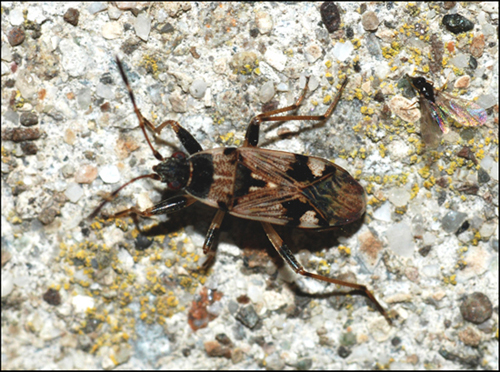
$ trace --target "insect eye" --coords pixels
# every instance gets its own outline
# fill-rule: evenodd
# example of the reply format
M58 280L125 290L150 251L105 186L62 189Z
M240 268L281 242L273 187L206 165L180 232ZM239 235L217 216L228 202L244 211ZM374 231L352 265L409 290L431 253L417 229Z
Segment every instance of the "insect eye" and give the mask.
M176 152L172 154L172 158L180 159L184 159L186 158L186 154L180 151L179 151L177 152Z
M181 184L181 183L177 181L173 181L168 183L168 187L173 190L175 190L180 189L182 185Z

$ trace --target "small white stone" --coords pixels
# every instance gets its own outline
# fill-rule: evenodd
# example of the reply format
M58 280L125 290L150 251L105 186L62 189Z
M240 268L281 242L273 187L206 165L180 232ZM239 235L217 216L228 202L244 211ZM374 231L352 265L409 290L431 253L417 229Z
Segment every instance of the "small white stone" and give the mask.
M147 42L149 35L151 28L151 20L148 14L144 13L141 13L137 16L136 21L134 26L136 34L136 35L143 40Z
M272 30L273 26L273 22L272 18L270 14L265 12L257 12L255 18L255 22L258 29L261 34L266 34L270 32Z
M9 20L12 26L17 26L21 25L24 21L24 19L22 11L20 8L14 8L16 9L12 9L9 15Z
M314 44L308 46L305 51L306 52L305 54L306 58L309 63L312 63L319 59L322 55L322 48L318 45Z
M99 171L99 175L104 183L113 184L119 182L121 177L120 173L118 169L115 165L106 165L102 167L101 167Z
M122 27L120 23L118 22L112 21L114 22L109 22L103 25L102 30L102 36L106 39L110 40L115 39L121 37L122 33Z
M85 313L87 309L92 308L95 306L95 301L92 297L83 295L77 295L72 298L71 303L73 304L75 313Z
M261 88L259 94L260 99L262 103L265 103L271 100L275 94L274 85L272 81L267 81L269 82L264 83Z
M386 222L390 222L392 221L391 216L391 206L389 202L386 202L380 206L373 214L373 217L378 220Z
M405 222L401 222L391 226L386 232L386 236L388 240L390 249L397 254L403 257L412 257L414 251L415 245L413 239L413 235L409 226Z
M84 193L82 187L77 183L73 182L71 183L70 183L66 189L64 195L68 198L70 202L75 203L82 197Z
M189 89L190 94L195 98L199 99L203 97L205 94L207 88L207 84L203 79L197 78L192 83Z
M122 14L122 11L117 8L113 6L109 6L111 7L108 10L108 15L111 20L118 20Z
M388 197L389 201L397 207L402 207L406 205L410 199L411 195L406 189L395 187L390 190L389 193Z
M283 71L287 62L287 56L285 55L279 50L272 48L270 48L265 52L264 57L267 63L280 72Z
M334 57L338 60L342 62L348 59L353 51L354 47L350 41L345 42L347 43L342 43L340 42L336 43L334 47L332 52Z

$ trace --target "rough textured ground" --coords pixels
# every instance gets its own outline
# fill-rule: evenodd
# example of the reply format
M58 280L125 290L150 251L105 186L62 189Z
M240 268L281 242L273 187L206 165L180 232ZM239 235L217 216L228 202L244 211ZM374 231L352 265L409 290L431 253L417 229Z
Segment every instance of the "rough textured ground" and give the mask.
M498 369L498 6L491 2L444 9L443 3L340 4L338 29L329 33L326 26L335 27L335 15L329 14L323 23L319 3L167 3L115 3L70 4L66 3L2 3L2 369L79 368L207 368L293 368ZM205 148L241 145L249 119L260 112L291 104L298 97L308 75L310 88L300 112L323 114L345 75L350 80L332 117L324 123L296 122L263 126L260 138L263 147L325 157L348 170L367 189L368 209L363 219L340 230L317 233L282 228L278 231L308 270L366 284L395 320L391 327L362 295L327 295L336 289L310 279L298 278L277 258L258 223L227 217L224 222L216 261L209 273L199 273L203 241L214 211L198 203L175 215L139 221L147 232L139 235L132 220L85 219L106 194L133 177L149 173L156 162L142 134L115 62L115 55L121 58L142 113L157 125L166 119L178 120ZM449 122L450 131L434 151L421 142L419 121L407 122L391 111L392 104L412 93L402 77L423 74L440 88L448 78L447 93L473 100L488 111L487 123L480 127L459 127ZM170 195L159 182L143 180L128 187L104 209L110 213L136 205L143 209ZM168 127L152 143L165 157L183 148ZM474 23L472 30L455 34L442 26L443 15L458 13ZM466 89L455 88L465 81Z

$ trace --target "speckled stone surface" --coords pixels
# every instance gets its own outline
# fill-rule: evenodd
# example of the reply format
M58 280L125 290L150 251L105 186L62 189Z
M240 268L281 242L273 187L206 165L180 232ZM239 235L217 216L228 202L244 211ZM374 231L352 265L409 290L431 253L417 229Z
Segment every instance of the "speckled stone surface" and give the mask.
M321 9L321 3L35 3L2 2L2 294L2 369L146 369L373 369L498 369L498 4L494 3L439 3L341 3ZM325 157L349 171L366 188L368 205L364 218L339 230L320 232L281 228L276 229L307 270L366 285L394 319L391 327L365 297L296 275L280 261L258 223L226 216L214 265L208 273L196 271L203 259L202 245L215 210L198 203L178 213L139 221L146 234L139 234L131 218L86 220L107 194L134 177L148 173L157 162L142 133L114 58L119 55L142 114L155 124L175 119L206 148L242 145L248 121L257 113L293 104L309 76L310 90L298 112L316 116L325 112L345 76L350 80L332 117L323 123L293 121L261 126L260 145L266 148ZM413 99L401 80L405 74L423 75L451 95L474 101L487 111L487 123L480 127L451 127L435 150L427 149L420 138L420 122L406 122L390 110L393 97ZM142 210L174 194L158 182L143 179L125 188L104 210L110 214L136 205ZM168 126L151 143L165 157L183 148ZM473 23L473 30L454 34L441 25L444 15L457 13ZM456 80L467 75L467 89L453 88Z

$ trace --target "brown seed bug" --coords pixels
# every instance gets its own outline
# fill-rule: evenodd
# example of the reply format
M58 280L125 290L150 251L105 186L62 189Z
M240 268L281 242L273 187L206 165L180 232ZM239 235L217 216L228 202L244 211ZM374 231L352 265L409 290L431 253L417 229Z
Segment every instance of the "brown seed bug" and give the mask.
M177 122L169 119L156 128L142 115L136 104L135 98L121 63L117 57L117 65L126 86L142 131L154 155L161 162L153 167L154 173L137 177L121 186L99 205L89 217L95 217L106 203L113 199L124 187L140 179L149 178L166 183L170 189L182 189L186 194L166 199L142 212L135 207L114 214L111 218L130 216L150 217L154 215L176 212L198 201L218 209L209 228L202 250L208 256L202 268L208 268L214 257L221 224L226 213L245 219L260 221L270 241L283 260L298 274L325 282L348 287L367 296L391 324L386 312L366 286L308 272L300 264L271 225L285 225L306 229L322 229L345 225L359 219L364 214L366 207L366 197L363 187L344 169L322 158L258 148L260 123L272 121L306 120L323 121L330 117L347 82L347 78L324 115L276 115L298 109L307 92L307 83L297 101L290 106L257 115L248 125L243 146L239 148L229 147L203 150L194 137ZM158 134L165 126L170 126L188 153L177 152L166 159L154 149L148 137L146 127Z
M431 82L422 77L411 77L406 73L406 78L419 96L419 104L422 117L420 118L421 135L424 143L432 148L437 147L441 140L442 133L448 133L449 129L446 125L447 118L450 117L458 123L464 126L479 126L485 124L487 119L487 114L485 110L473 102L452 96L435 88Z

